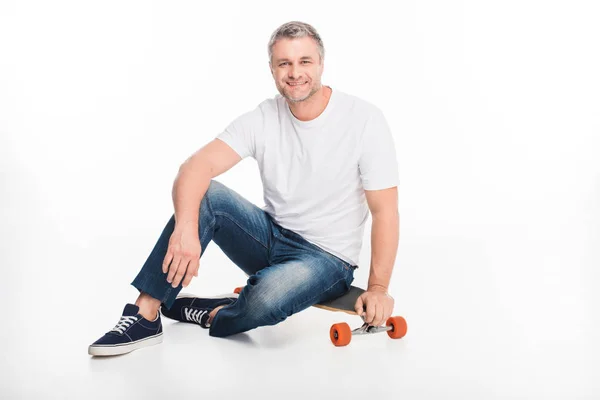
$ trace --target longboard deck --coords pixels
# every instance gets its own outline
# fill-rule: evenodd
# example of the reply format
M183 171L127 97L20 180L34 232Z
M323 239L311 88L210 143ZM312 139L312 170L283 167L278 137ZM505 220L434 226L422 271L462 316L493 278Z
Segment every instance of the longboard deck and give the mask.
M359 296L365 292L365 290L361 288L355 286L351 286L348 292L343 295L339 297L329 301L316 304L313 306L315 307L323 309L330 311L345 312L353 315L357 315L354 308L356 302Z

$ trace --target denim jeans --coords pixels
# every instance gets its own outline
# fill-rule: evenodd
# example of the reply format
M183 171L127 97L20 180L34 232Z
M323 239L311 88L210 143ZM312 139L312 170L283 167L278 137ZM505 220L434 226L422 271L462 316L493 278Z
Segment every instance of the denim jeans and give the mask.
M214 318L209 329L210 336L222 337L281 322L290 316L317 303L338 297L348 291L354 278L354 266L309 242L293 231L285 229L274 222L270 215L234 191L216 180L211 180L209 187L200 204L199 233L202 255L211 241L215 242L228 257L234 263L248 275L247 283L236 301L220 310ZM162 272L162 263L167 251L169 240L175 226L175 219L172 215L155 246L132 285L138 289L161 301L169 310L182 287L173 288L166 280L167 275Z

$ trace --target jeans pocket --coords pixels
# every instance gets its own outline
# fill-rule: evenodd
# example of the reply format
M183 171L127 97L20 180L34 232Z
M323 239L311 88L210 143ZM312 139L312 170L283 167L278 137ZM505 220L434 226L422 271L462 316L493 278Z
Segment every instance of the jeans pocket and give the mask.
M348 289L349 289L351 285L354 280L354 272L356 268L351 264L344 261L340 259L338 259L339 261L339 265L343 266L344 277L347 290Z
M342 262L345 268L345 269L354 271L355 270L359 267L356 265L352 265L352 264L340 259L341 264Z
M353 271L352 266L348 263L344 261L337 257L333 256L335 263L339 266L347 273L351 271Z

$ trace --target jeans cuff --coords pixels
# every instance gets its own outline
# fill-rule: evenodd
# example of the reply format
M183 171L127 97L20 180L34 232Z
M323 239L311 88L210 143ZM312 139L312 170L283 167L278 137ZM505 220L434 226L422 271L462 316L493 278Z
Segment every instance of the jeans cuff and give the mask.
M143 292L160 301L168 310L172 307L177 295L174 288L166 281L166 277L156 277L159 279L164 279L165 285L156 285L157 278L151 281L141 278L138 276L131 283L138 291Z

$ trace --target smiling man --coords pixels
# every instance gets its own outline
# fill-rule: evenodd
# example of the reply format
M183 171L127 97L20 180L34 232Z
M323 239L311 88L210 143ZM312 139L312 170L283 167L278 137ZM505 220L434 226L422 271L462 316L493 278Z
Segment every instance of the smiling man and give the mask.
M394 302L387 292L396 256L399 236L399 218L397 202L398 168L392 135L381 111L374 105L321 83L325 55L321 37L310 24L294 21L280 26L272 35L268 45L270 71L280 94L259 104L255 109L238 117L212 141L195 153L181 165L173 187L174 212L141 270L132 283L140 292L135 304L127 304L117 325L89 347L89 355L119 355L162 341L161 313L168 318L196 324L209 330L211 336L222 337L281 322L288 317L317 303L333 299L345 293L353 282L369 210L372 216L370 275L366 292L358 299L355 307L358 313L366 307L365 320L375 326L384 323L393 311ZM242 293L211 297L198 297L179 293L197 274L202 254L212 240L249 277ZM215 179L247 156L257 160L263 185L265 206L261 209Z

